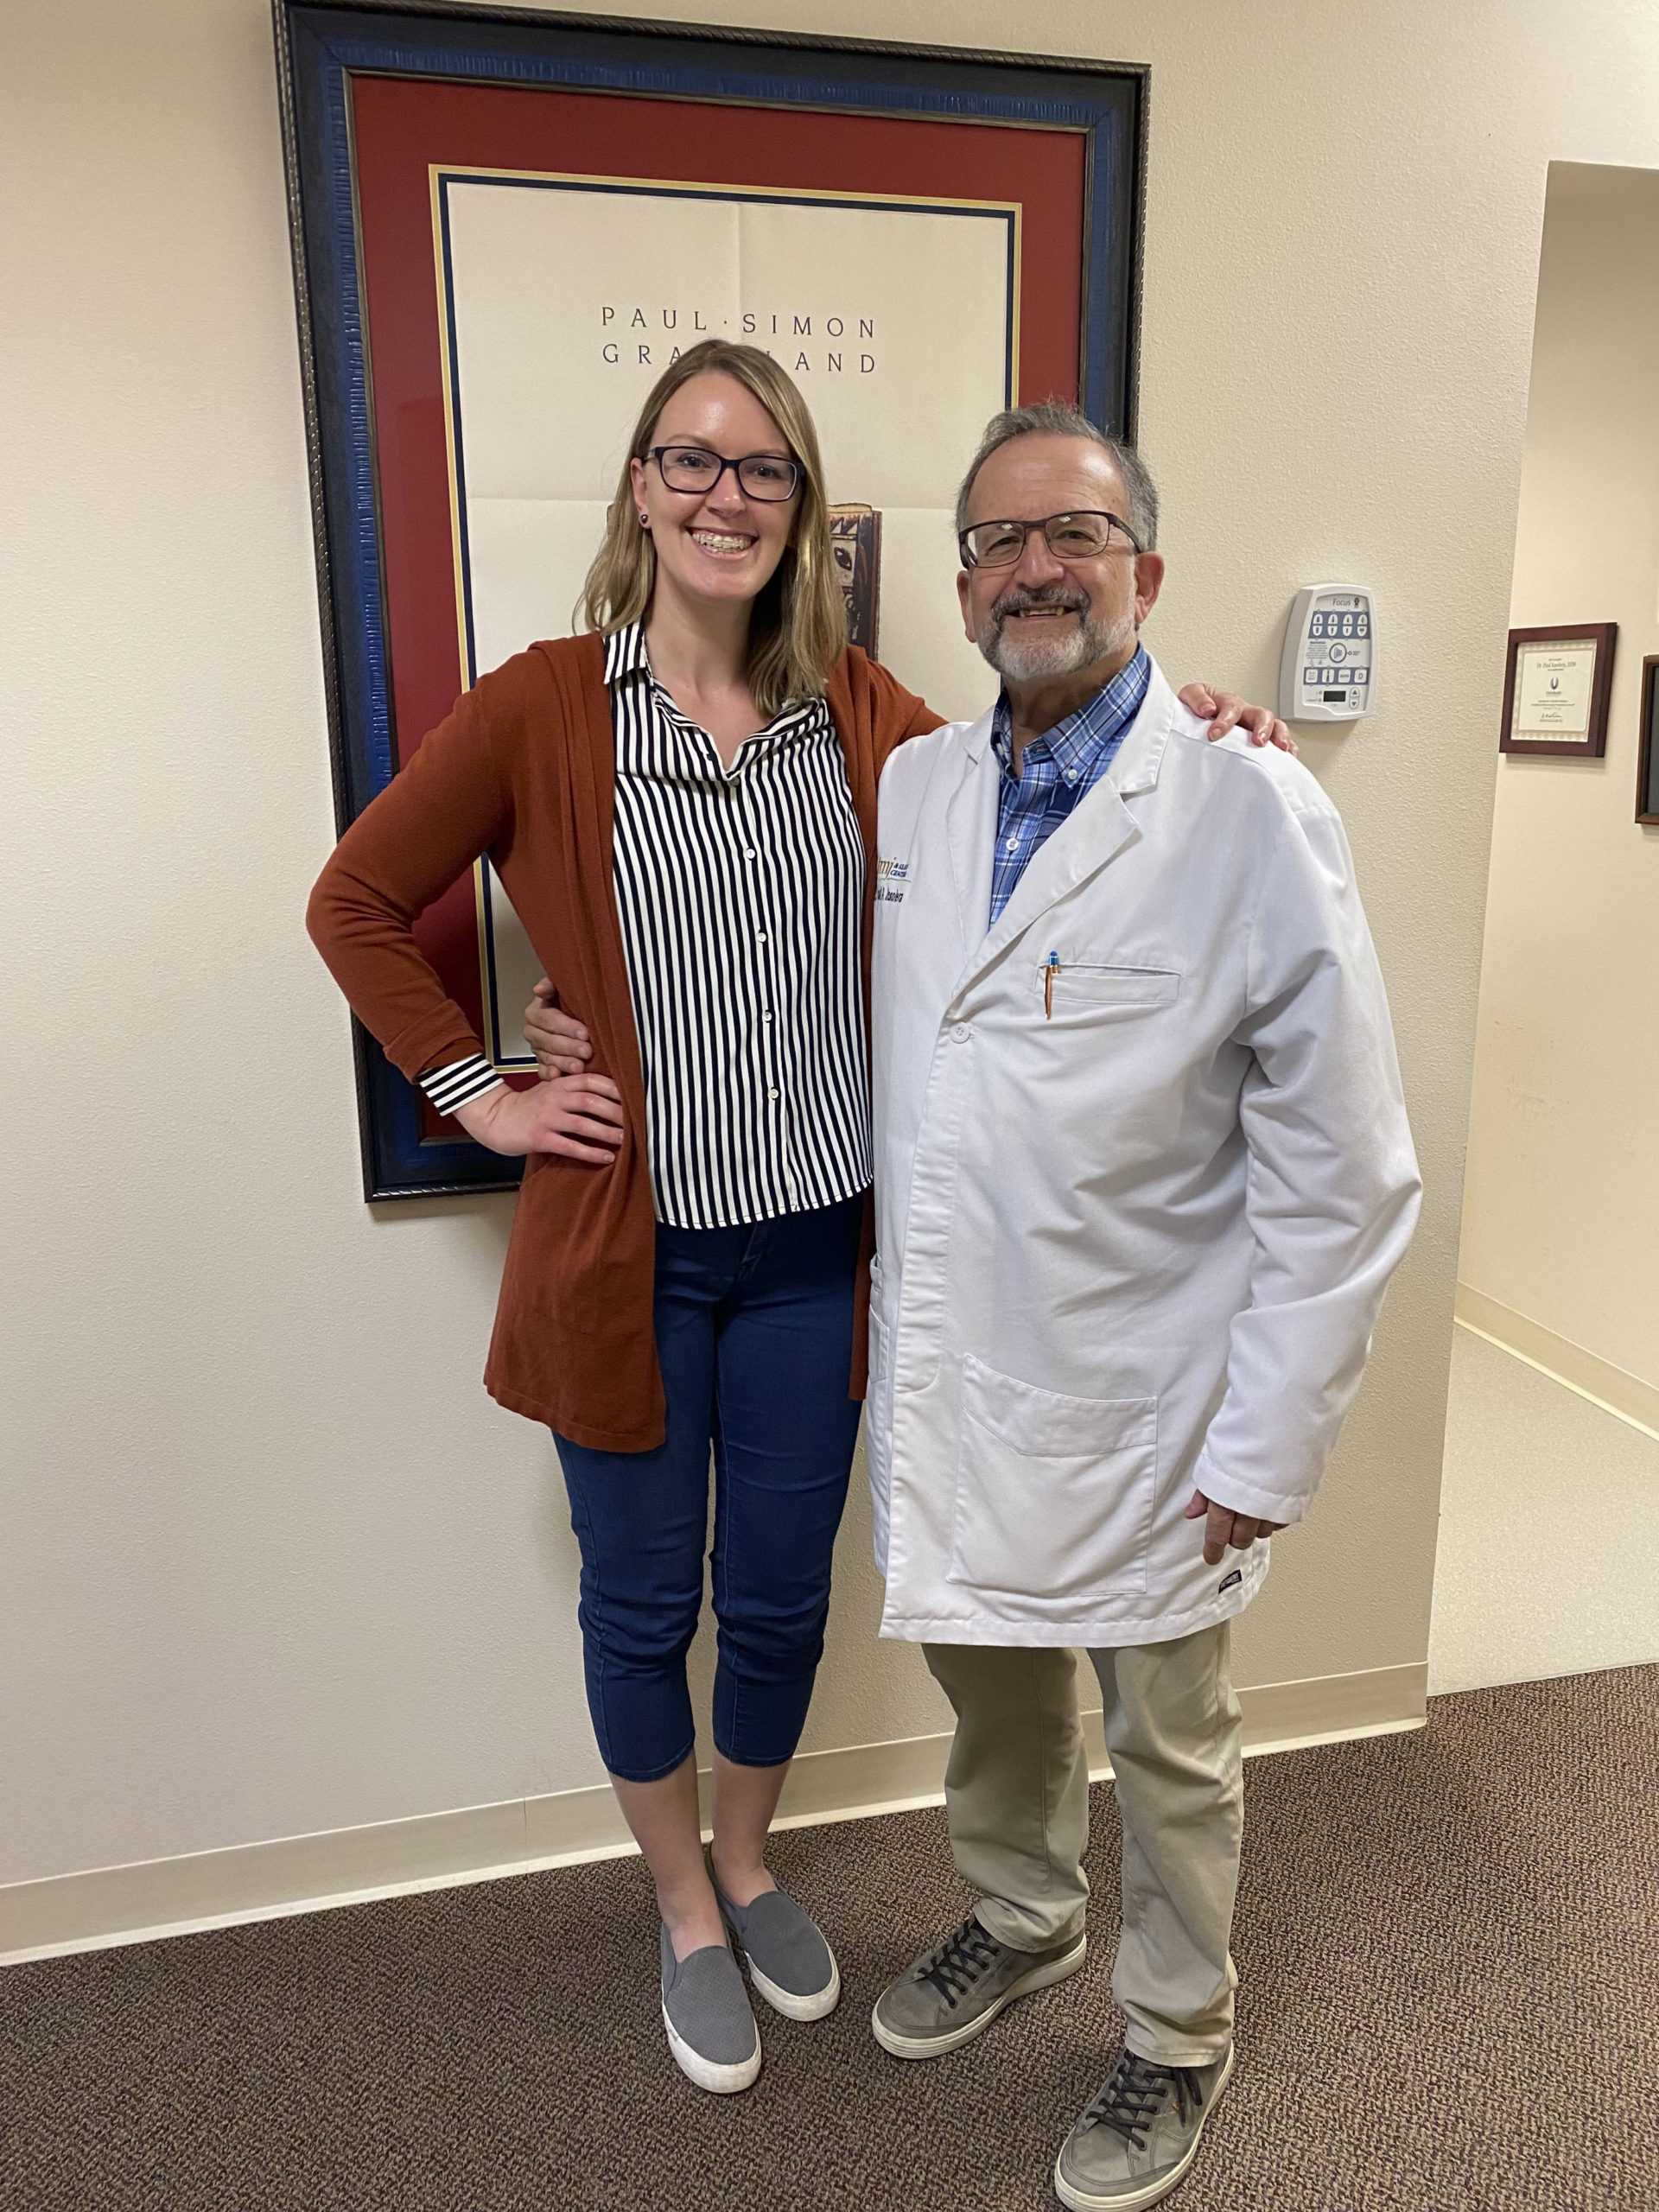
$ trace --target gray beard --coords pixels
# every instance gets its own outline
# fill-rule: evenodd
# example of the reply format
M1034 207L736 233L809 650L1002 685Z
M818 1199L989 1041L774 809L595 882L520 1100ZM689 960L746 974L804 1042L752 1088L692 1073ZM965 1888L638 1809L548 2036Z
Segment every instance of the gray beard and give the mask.
M1132 611L1112 623L1094 620L1084 611L1072 632L1051 639L1011 642L1005 634L1005 618L991 617L975 640L983 658L1005 679L1025 682L1071 674L1124 651L1135 639L1136 630Z

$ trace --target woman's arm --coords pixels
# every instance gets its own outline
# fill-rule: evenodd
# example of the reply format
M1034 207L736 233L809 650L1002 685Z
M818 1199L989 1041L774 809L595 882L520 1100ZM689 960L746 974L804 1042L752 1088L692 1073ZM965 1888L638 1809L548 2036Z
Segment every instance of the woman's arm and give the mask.
M481 1064L481 1046L413 938L415 917L512 828L512 797L502 762L524 721L526 669L511 662L469 691L342 838L314 889L308 914L309 931L346 998L397 1065L413 1080L442 1071L462 1074L461 1102L448 1110L475 1141L509 1157L545 1152L593 1165L609 1164L622 1140L624 1119L620 1091L609 1077L582 1072L520 1092L499 1081L480 1092L465 1064Z
M313 940L350 1004L397 1066L410 1077L479 1054L482 1048L465 1013L449 996L413 938L414 918L504 834L511 821L510 798L499 765L493 721L511 702L512 689L488 677L464 696L341 838L312 892L306 921Z

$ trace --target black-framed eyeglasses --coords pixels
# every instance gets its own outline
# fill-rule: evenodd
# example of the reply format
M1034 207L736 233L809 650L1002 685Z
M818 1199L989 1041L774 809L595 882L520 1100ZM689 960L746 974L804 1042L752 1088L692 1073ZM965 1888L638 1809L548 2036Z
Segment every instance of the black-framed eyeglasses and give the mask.
M1018 563L1032 531L1040 531L1050 551L1062 562L1083 562L1113 550L1128 550L1138 555L1145 550L1125 522L1105 510L1064 512L1037 520L993 520L976 524L959 533L959 549L963 568L997 568ZM1114 532L1125 543L1115 547Z
M784 502L793 497L803 477L802 465L791 457L771 454L752 454L732 460L693 445L668 445L650 448L645 458L656 461L664 485L678 493L711 493L728 470L734 471L743 493L759 501Z

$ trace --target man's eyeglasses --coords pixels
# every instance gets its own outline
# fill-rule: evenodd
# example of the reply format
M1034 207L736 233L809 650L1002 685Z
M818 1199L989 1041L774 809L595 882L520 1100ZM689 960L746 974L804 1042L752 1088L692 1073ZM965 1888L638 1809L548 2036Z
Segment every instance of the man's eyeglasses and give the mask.
M1104 511L1084 511L1057 514L1035 521L994 520L976 524L959 533L959 550L963 566L968 569L1012 566L1021 558L1030 532L1040 530L1049 551L1063 562L1084 562L1113 550L1128 550L1138 555L1145 550L1122 518ZM1114 533L1123 543L1115 546Z
M731 461L697 446L653 447L644 457L656 461L665 486L676 491L689 493L711 493L728 470L734 471L743 493L759 501L784 502L793 496L802 479L802 466L791 458L770 454L752 454Z

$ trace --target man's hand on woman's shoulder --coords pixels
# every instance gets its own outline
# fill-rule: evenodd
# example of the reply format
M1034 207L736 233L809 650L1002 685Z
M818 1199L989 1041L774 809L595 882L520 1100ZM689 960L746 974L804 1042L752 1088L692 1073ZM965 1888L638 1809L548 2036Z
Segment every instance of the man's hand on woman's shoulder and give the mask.
M1235 727L1242 727L1256 747L1271 743L1295 756L1300 751L1286 724L1268 709L1250 704L1234 693L1200 683L1188 683L1178 695L1182 703L1198 718L1211 723L1208 735L1211 742L1228 734Z

